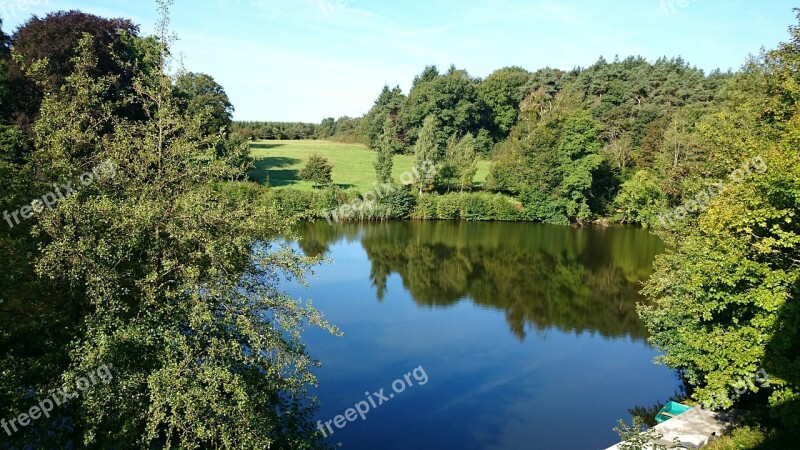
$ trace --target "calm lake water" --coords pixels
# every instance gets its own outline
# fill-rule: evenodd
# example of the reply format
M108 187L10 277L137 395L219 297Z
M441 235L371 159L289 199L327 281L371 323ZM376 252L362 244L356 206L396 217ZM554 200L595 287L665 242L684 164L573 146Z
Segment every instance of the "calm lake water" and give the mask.
M316 371L321 386L313 391L322 403L317 419L328 422L360 402L363 410L371 399L370 411L339 429L333 422L331 442L341 442L346 449L602 449L619 441L612 429L619 418L629 419L628 409L637 405L650 406L671 396L680 384L672 370L651 363L657 354L646 342L646 331L634 312L641 281L650 275L653 257L664 250L661 241L644 230L633 228L581 229L525 223L494 223L406 222L336 225L318 222L303 225L300 246L306 254L325 254L335 262L318 267L308 289L292 287L291 294L308 299L345 333L341 339L313 330L306 334L309 352L325 365Z

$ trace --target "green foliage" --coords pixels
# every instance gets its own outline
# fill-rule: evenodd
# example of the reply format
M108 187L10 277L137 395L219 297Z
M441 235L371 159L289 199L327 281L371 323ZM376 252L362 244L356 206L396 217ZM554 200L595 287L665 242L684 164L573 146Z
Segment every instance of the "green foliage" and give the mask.
M582 223L592 218L592 212L589 207L588 198L593 184L593 174L602 164L602 158L598 153L600 146L597 126L593 119L586 115L580 114L567 120L563 127L558 146L562 163L560 184L556 191L558 197L562 199L568 217Z
M425 167L429 164L437 164L441 158L442 148L440 147L437 135L439 123L435 116L431 115L426 118L414 148L414 163L417 168ZM435 180L435 174L426 171L419 177L415 181L415 185L418 189L420 194L432 190Z
M622 419L618 420L618 425L613 430L619 434L621 441L618 447L622 450L667 450L666 446L654 443L664 436L653 428L647 428L639 417L634 417L632 426L628 426Z
M308 123L290 122L265 122L237 121L232 123L231 128L232 133L249 140L299 140L317 138L330 138L334 133L334 124L325 120L322 125L317 125Z
M299 335L308 324L333 331L316 310L283 294L276 279L300 279L316 259L303 257L278 240L292 235L293 220L276 208L270 191L230 181L244 178L243 169L215 152L221 135L206 135L203 115L188 114L174 95L174 81L165 75L169 38L159 36L164 46L140 45L139 60L124 67L132 78L131 95L117 96L114 74L96 74L98 59L91 36L85 35L78 43L63 83L44 97L35 127L34 151L23 161L5 147L0 162L22 169L2 176L31 180L35 192L46 192L54 181L67 182L107 160L115 164L114 176L103 177L30 219L33 234L0 233L0 261L13 269L2 276L0 354L0 417L12 417L29 407L30 398L43 398L56 388L73 391L75 379L106 363L115 377L110 384L96 384L67 406L52 411L52 417L9 438L11 447L62 448L324 448L310 423L314 408L305 389L315 381L310 369L318 364L306 354ZM132 117L125 112L138 109L143 118ZM4 140L15 140L14 132L4 132ZM11 306L7 295L19 296Z
M519 140L509 140L501 143L495 148L489 173L487 177L485 188L490 191L518 194L525 190L526 180L530 180L531 170L526 160L525 152Z
M524 213L527 220L562 225L568 225L570 222L565 206L560 202L552 198L537 188L531 188L520 196L520 200L524 206Z
M446 74L440 75L435 68L426 68L426 72L416 79L407 100L402 106L400 112L400 120L407 134L408 142L413 145L421 136L425 121L432 115L438 121L436 137L438 146L444 148L450 136L455 135L461 136L467 133L477 134L485 121L486 109L478 93L477 82L465 71L451 67Z
M709 450L783 450L796 446L798 435L797 430L779 430L767 429L754 426L742 426L731 431L729 435L724 436L710 442L704 449Z
M713 153L748 158L756 152L763 157L765 173L743 174L738 182L727 180L727 188L710 203L705 213L666 236L675 247L656 261L656 272L647 284L644 293L656 303L652 306L642 306L640 313L652 334L652 343L666 352L660 361L682 371L693 386L695 400L725 408L733 406L745 391L753 402L770 407L773 414L789 428L800 425L800 346L800 309L797 305L800 282L800 232L797 215L800 210L800 106L798 92L800 52L800 27L792 27L792 42L767 53L732 85L731 98L749 98L749 101L726 102L715 116L733 118L732 127L747 125L747 133L731 129L732 139L710 127L702 130ZM750 383L751 375L763 368L770 376L768 385ZM765 103L771 104L771 111L783 118L778 120L762 108ZM728 172L740 166L738 162L722 169Z
M572 112L569 105L558 106L558 114L548 114L533 124L530 132L519 129L504 145L500 147L487 184L493 190L524 194L520 197L532 220L544 220L554 223L563 223L567 221L585 222L591 219L594 213L591 209L589 201L596 171L602 166L603 158L598 153L600 146L597 125L591 117L584 113ZM560 116L563 108L565 116Z
M388 208L389 214L388 218L401 220L410 218L417 201L417 199L406 187L401 187L393 190L380 199L380 204L384 205Z
M312 182L318 186L326 186L332 184L332 178L331 173L333 168L328 160L322 156L314 153L309 159L305 167L299 173L300 178Z
M399 88L384 87L371 110L362 118L324 119L325 131L321 136L344 142L361 142L379 149L386 118L393 117L398 139L412 149L422 135L425 119L432 115L438 123L433 134L442 158L457 147L449 141L453 136L473 135L475 152L492 158L492 168L486 179L485 189L528 198L531 217L545 217L547 221L585 223L600 215L611 215L622 184L642 169L652 174L661 189L666 191L668 204L674 206L684 202L688 184L720 169L720 160L710 153L701 132L717 128L719 138L727 136L741 138L748 129L724 123L726 118L713 119L723 98L739 101L731 96L729 86L736 83L731 74L714 71L707 75L678 58L649 62L639 56L611 62L601 59L590 67L566 72L550 68L530 72L518 67L501 68L481 81L454 67L442 74L435 66L426 67L414 80L407 98ZM439 168L438 186L430 185L422 190L437 188L443 191L469 188L466 176L458 183L458 171L447 159ZM720 131L727 128L737 132L728 134ZM762 102L765 111L770 106Z
M519 67L508 67L495 71L480 83L478 89L481 99L490 109L496 136L500 139L505 138L516 123L520 104L527 94L531 78L530 72Z
M224 89L209 75L189 72L178 76L175 85L175 93L182 101L187 112L190 116L201 115L205 116L200 119L203 124L204 132L207 135L229 132L232 122L233 107Z
M622 185L620 192L615 201L617 219L623 223L637 223L646 226L657 226L657 215L666 208L666 197L660 188L658 180L651 172L642 170L635 173L633 177Z
M439 184L449 189L457 189L461 191L472 189L474 178L477 172L476 140L471 134L467 134L460 139L456 139L454 135L449 142L445 151L445 156L438 171L437 175L440 179Z
M7 124L10 118L10 110L9 106L10 94L8 74L8 67L10 55L9 38L2 30L2 19L0 19L0 123Z
M399 153L403 148L402 144L399 140L397 136L398 131L393 117L387 115L384 125L380 141L376 150L377 158L374 164L378 183L390 183L392 178L393 158L395 153Z
M506 196L499 194L477 193L450 193L452 194L420 196L417 200L417 204L411 216L413 219L426 220L457 220L480 221L514 221L522 219L521 210L518 204Z
M399 111L406 99L406 97L398 86L392 89L385 85L373 107L358 124L358 133L364 136L368 143L373 147L379 148L383 142L382 140L386 137L386 122L391 116L394 139L399 137L399 131L396 124ZM393 153L398 153L404 149L403 143L399 141L397 142L392 142Z

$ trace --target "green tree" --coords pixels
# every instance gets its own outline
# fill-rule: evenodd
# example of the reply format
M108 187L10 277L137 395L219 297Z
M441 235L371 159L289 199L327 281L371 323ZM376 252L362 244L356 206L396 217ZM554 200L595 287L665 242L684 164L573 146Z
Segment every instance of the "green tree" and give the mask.
M310 155L310 157L304 168L299 173L301 179L313 182L316 186L326 186L332 184L332 166L328 160L322 156L317 154Z
M443 183L448 189L452 187L458 189L462 192L472 188L474 178L477 171L477 157L475 149L476 143L475 137L469 133L460 139L452 138L447 147L442 165L443 167L439 171L440 174L444 174L445 181Z
M314 137L317 139L327 139L331 137L335 134L336 128L336 122L334 118L330 117L331 118L325 118L317 128Z
M0 123L6 124L10 118L9 97L10 92L9 87L8 72L8 68L10 53L10 41L9 36L4 33L2 29L2 19L0 19Z
M418 189L420 195L433 189L435 181L435 174L430 171L422 170L422 168L436 165L440 159L441 151L438 138L438 131L439 123L437 119L433 114L425 118L423 126L414 148L414 160L415 166L419 171L420 175L415 181L415 185Z
M568 119L564 124L558 147L562 160L561 171L561 182L557 192L564 202L568 217L576 219L580 222L590 219L592 214L588 203L593 181L593 174L601 165L603 158L597 154L600 148L600 143L596 122L587 114L579 114Z
M664 436L654 428L647 428L640 417L634 417L632 425L628 426L621 418L614 430L620 436L621 442L619 446L620 450L666 450L668 446L656 444Z
M437 71L428 69L417 79L407 99L403 104L399 114L401 127L407 133L407 142L412 145L421 134L425 119L433 114L439 122L437 136L437 143L441 148L445 147L450 136L469 133L477 134L487 121L488 111L478 92L478 80L470 76L466 71L451 67L445 75L439 75Z
M481 99L491 110L492 121L496 136L500 139L505 138L516 123L519 111L519 105L525 97L531 81L531 73L519 67L507 67L494 72L479 84L478 89Z
M667 205L665 195L661 189L657 178L649 171L642 170L635 173L633 177L622 185L620 191L615 200L615 204L618 220L624 223L636 223L646 226L656 226L658 214L664 211Z
M305 352L299 338L304 323L330 328L316 311L286 296L274 282L280 275L301 278L314 259L302 257L277 243L281 236L291 236L293 223L273 207L266 191L243 199L226 193L228 182L245 176L240 169L215 156L198 120L182 112L173 95L173 80L164 74L169 48L144 43L141 62L127 67L135 81L133 95L109 100L115 77L93 74L97 64L93 38L85 35L76 49L72 72L57 91L45 97L35 128L37 138L30 164L37 181L52 187L52 180L74 180L91 167L106 167L91 185L31 219L39 242L32 260L48 300L25 310L28 324L48 323L43 342L33 353L4 353L0 409L4 418L16 414L5 410L47 395L54 389L74 390L75 380L105 363L115 378L108 384L98 384L71 401L68 408L59 408L42 427L31 427L13 438L35 447L142 448L311 448L319 445L310 420L314 407L308 404L305 386L315 381L309 369L316 364ZM143 108L145 121L114 115L130 101ZM3 326L0 340L18 346Z
M371 146L376 148L380 146L384 133L387 118L391 116L396 127L397 115L406 100L406 96L402 92L398 85L390 90L388 86L384 86L382 91L371 110L366 114L359 124L359 133L364 134L365 141ZM399 132L395 129L395 136L399 137ZM399 150L403 149L401 146Z
M179 76L175 83L175 93L181 100L186 111L191 116L202 115L201 120L203 124L203 132L208 135L221 133L226 134L230 132L234 108L229 99L223 87L216 82L212 77L206 74L189 72Z
M384 122L381 138L377 150L377 158L374 165L378 181L381 183L390 183L392 178L393 160L394 154L402 151L403 146L397 137L397 128L393 116L387 116Z
M640 314L652 335L651 342L665 352L661 362L681 370L688 382L695 387L693 396L698 401L721 408L731 407L747 392L754 402L768 402L773 414L791 429L800 425L800 338L800 309L797 304L800 284L800 229L798 225L800 206L800 88L800 25L791 28L791 40L748 65L747 70L735 76L726 102L715 117L727 119L728 125L719 131L711 126L700 131L703 139L726 164L726 171L739 170L726 181L726 186L699 217L690 217L665 237L673 244L672 249L657 259L654 273L643 291L655 304L641 307ZM769 374L768 384L752 382L755 373L763 369Z
M523 116L520 125L505 144L500 147L487 183L492 189L504 188L511 192L522 194L522 200L530 219L558 223L567 223L571 221L584 222L590 219L594 213L590 204L596 173L603 163L603 158L598 154L601 144L596 123L588 113L577 111L574 103L566 101L555 104L553 112L541 116L534 110L529 110Z

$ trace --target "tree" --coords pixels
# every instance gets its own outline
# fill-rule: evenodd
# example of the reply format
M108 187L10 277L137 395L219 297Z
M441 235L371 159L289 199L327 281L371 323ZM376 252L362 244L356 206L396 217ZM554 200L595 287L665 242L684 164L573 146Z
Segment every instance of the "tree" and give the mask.
M387 116L384 122L383 130L377 152L377 158L374 165L379 183L390 183L392 178L393 158L395 153L402 151L403 146L397 137L397 129L393 116Z
M173 95L173 81L165 73L169 41L163 33L157 46L142 44L142 60L128 68L134 80L132 96L113 97L114 76L94 74L97 63L94 38L86 36L77 43L71 72L59 89L44 99L37 123L30 173L41 186L52 186L52 180L73 180L88 169L108 161L115 170L34 217L38 245L30 250L43 299L22 310L30 331L40 327L47 338L33 351L3 353L0 411L7 418L33 398L44 398L55 389L74 390L76 380L105 363L113 374L113 382L96 385L51 414L51 419L10 438L12 446L116 448L313 448L321 446L310 421L314 406L308 404L304 386L315 379L309 369L315 365L298 338L304 322L330 328L316 311L286 296L274 280L281 277L300 278L314 261L278 244L281 236L291 236L293 223L274 207L267 191L236 197L227 192L230 180L242 177L241 169L215 157L197 120L182 111ZM144 121L113 114L133 102L148 116ZM5 325L0 339L18 348L17 340L7 338ZM2 235L4 263L7 249Z
M580 113L568 119L564 124L558 147L561 159L561 182L556 192L563 201L566 208L567 216L571 219L576 219L580 222L590 219L592 212L588 203L593 181L593 173L601 166L602 158L598 153L600 144L596 122L587 114Z
M421 168L436 164L440 159L441 150L437 134L439 123L435 116L431 115L425 119L415 147L414 158L415 166L420 172L420 176L416 178L415 184L418 189L420 195L433 189L435 180L435 174L428 171L421 170Z
M598 154L601 144L597 124L589 114L580 110L573 100L566 97L554 103L553 111L541 116L536 108L524 110L519 124L507 142L499 147L487 184L494 189L501 189L520 194L529 219L555 223L584 222L590 219L594 213L590 202L596 174L603 164L603 158Z
M624 223L637 223L646 226L657 226L657 215L667 207L666 197L659 185L659 180L651 172L642 170L635 173L633 177L622 185L620 192L615 200L615 204L619 220Z
M399 114L402 129L406 131L408 144L413 144L419 136L425 120L430 115L435 116L439 122L437 137L437 144L444 149L450 136L455 134L460 136L470 132L476 135L487 121L488 110L478 94L477 81L465 71L451 67L445 75L438 75L438 71L431 71L429 67L416 81L407 99L403 104Z
M378 148L381 144L380 140L384 135L385 122L387 118L391 117L396 127L397 115L406 100L406 96L402 92L398 85L390 90L388 86L384 86L383 90L377 99L374 105L359 124L359 133L363 133L365 138L369 145ZM399 130L395 129L394 135L399 139ZM402 144L399 150L403 149Z
M745 394L755 403L770 407L771 413L791 430L800 425L800 311L797 301L800 290L800 217L800 154L798 144L800 133L800 69L800 26L791 27L791 40L749 64L746 71L735 76L726 102L715 117L727 119L728 125L720 131L712 127L701 130L701 137L723 161L734 155L736 160L728 162L726 169L732 174L719 194L698 217L689 217L672 232L664 234L672 249L655 261L655 272L646 285L644 292L654 303L640 308L640 315L652 334L651 342L665 352L660 362L679 369L694 388L693 396L697 401L720 408L730 408ZM765 385L752 383L753 376L761 370L767 371L769 382Z
M14 122L27 130L36 119L45 91L57 92L74 69L74 60L79 42L86 33L93 37L92 50L97 59L97 64L91 68L91 76L116 75L111 81L116 88L108 92L110 98L131 93L131 73L125 66L136 60L137 56L130 46L129 37L138 35L139 28L128 19L109 19L77 11L62 11L49 14L43 18L34 16L18 29L12 37L13 52L16 56L10 65L11 83L15 93L11 107ZM36 81L29 78L30 71L36 63L47 60L46 66L37 67Z
M336 130L336 122L334 118L330 117L331 118L325 118L317 128L315 131L314 136L317 139L327 139L331 137L335 134Z
M640 417L634 417L632 425L628 426L623 420L619 419L614 431L620 436L621 442L619 445L620 450L666 450L668 446L656 444L664 436L654 428L647 428Z
M0 123L6 124L10 117L9 100L9 96L10 92L8 82L8 68L10 53L10 38L2 31L2 19L0 19Z
M478 91L482 100L491 110L491 114L496 137L502 139L506 137L517 120L520 104L525 97L531 80L531 73L519 67L507 67L494 72L479 84Z
M182 102L182 106L190 116L197 116L202 115L203 133L209 135L221 133L225 134L229 133L232 122L232 116L234 109L223 87L216 82L212 77L206 74L189 72L179 76L175 83L175 93Z
M299 173L301 179L312 182L317 186L324 186L332 184L332 166L328 160L320 155L316 154L310 155L310 157L304 168Z
M442 179L442 184L449 189L452 187L458 189L462 192L472 188L474 178L477 171L477 157L475 149L476 142L475 138L470 133L459 139L454 136L448 143L441 169L438 172Z

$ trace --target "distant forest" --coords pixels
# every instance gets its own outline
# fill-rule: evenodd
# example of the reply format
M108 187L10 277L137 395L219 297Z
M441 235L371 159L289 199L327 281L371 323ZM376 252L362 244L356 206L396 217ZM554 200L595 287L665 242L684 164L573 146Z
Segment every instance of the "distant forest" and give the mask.
M512 195L523 204L528 219L556 223L586 222L603 216L627 223L657 224L657 213L681 204L696 192L690 181L698 177L724 177L724 164L708 144L720 114L725 114L748 89L743 81L758 63L753 59L738 73L716 71L705 73L680 58L664 58L651 62L639 56L611 61L602 58L590 67L567 71L546 68L531 72L520 67L505 67L482 79L452 65L445 73L430 65L417 75L407 96L399 87L384 87L371 110L361 118L327 118L319 124L260 122L234 122L233 132L252 139L328 139L341 142L362 143L378 151L387 132L392 134L392 153L414 153L426 118L435 117L435 147L439 162L447 160L449 146L467 136L475 157L489 159L492 163L485 190ZM444 180L437 180L438 188L449 187Z

